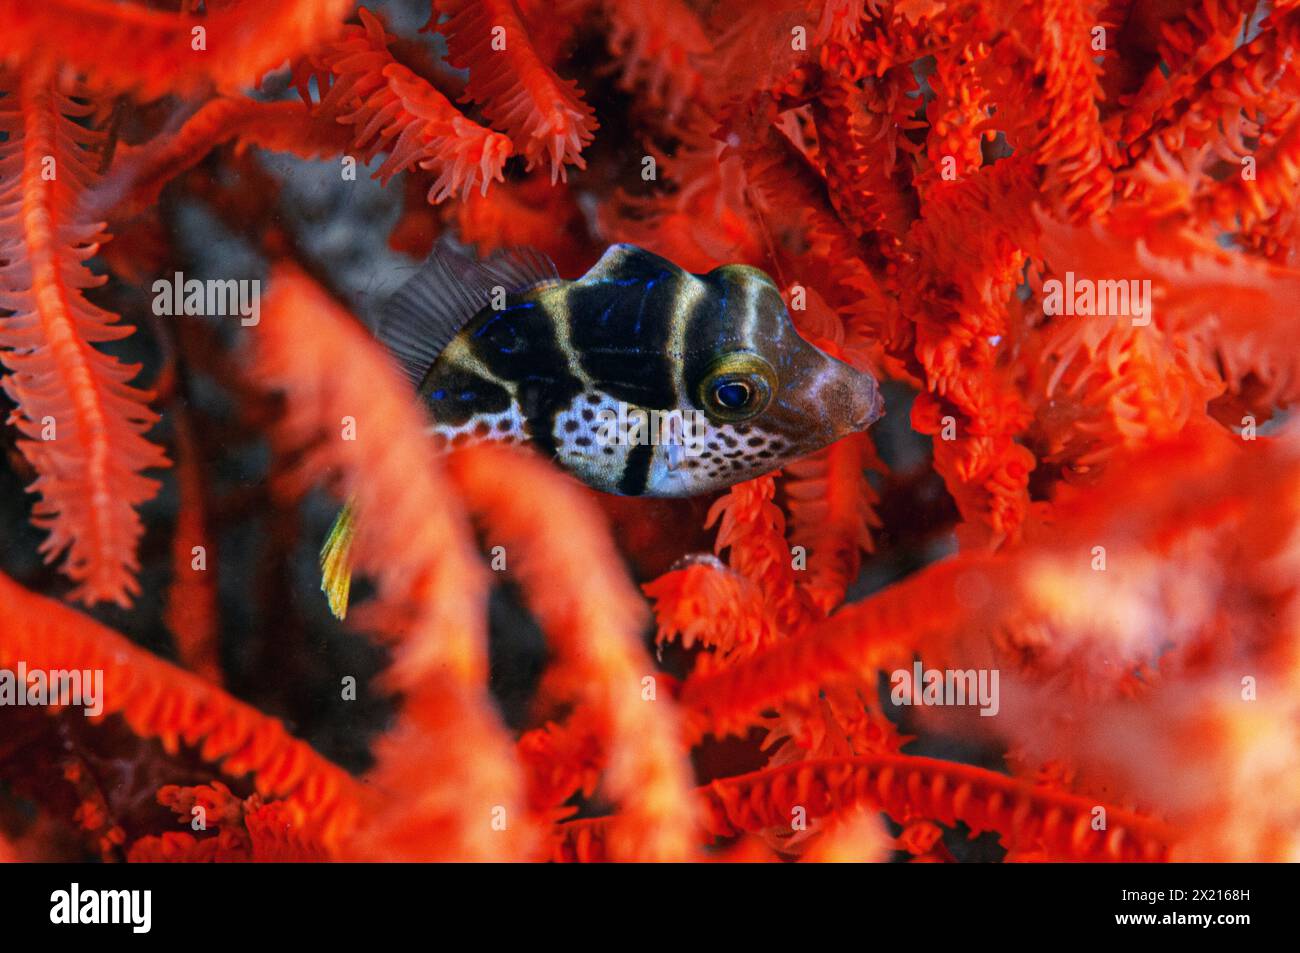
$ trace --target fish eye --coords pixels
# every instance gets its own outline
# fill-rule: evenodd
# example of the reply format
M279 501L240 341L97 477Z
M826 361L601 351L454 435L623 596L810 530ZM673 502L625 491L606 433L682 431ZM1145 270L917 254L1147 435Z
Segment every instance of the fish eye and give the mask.
M749 383L742 380L732 380L719 383L714 387L714 399L717 404L732 410L741 410L748 406L753 396L753 392Z
M745 352L737 352L724 356L714 363L701 382L699 390L700 403L711 416L724 421L739 421L753 417L766 408L776 387L776 375L770 364L760 356Z

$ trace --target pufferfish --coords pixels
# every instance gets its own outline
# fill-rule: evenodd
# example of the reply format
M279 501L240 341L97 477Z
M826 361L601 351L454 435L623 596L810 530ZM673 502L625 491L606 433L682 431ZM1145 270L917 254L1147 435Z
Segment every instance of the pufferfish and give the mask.
M697 275L630 243L612 245L588 272L574 281L561 280L552 261L533 249L513 249L476 262L443 243L390 300L376 335L398 361L434 420L429 433L440 447L495 440L529 445L584 483L603 492L632 496L679 497L705 494L760 475L870 426L884 411L876 378L826 354L799 336L773 279L756 267L734 263ZM340 513L321 552L322 585L335 616L344 617L350 586L348 551L354 530L350 507Z

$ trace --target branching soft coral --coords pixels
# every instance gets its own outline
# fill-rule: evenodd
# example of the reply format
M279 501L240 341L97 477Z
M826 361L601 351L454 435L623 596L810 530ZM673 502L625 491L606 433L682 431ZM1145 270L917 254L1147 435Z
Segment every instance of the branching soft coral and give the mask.
M808 761L715 782L699 793L707 809L706 829L713 838L789 825L801 813L811 819L849 813L863 805L882 810L899 822L928 817L946 824L965 823L973 832L998 831L1009 850L1034 850L1053 860L1165 860L1172 832L1165 826L1123 811L1109 811L1108 827L1098 831L1092 822L1097 805L1088 798L1066 796L970 766L911 756L876 756L828 761ZM594 861L606 859L606 832L602 823L577 821L561 825L555 852L557 859Z
M362 27L348 26L342 36L299 65L297 81L302 98L310 103L309 79L316 78L320 99L314 114L352 126L355 145L367 163L381 151L390 153L374 175L385 183L400 171L417 167L437 173L427 199L435 204L458 193L464 200L476 186L483 195L492 180L502 180L502 166L514 150L508 137L470 121L434 86L392 58L388 50L389 38L379 20L364 7L359 11Z
M126 218L155 204L164 186L195 165L217 146L234 140L239 151L253 146L314 159L343 153L349 141L344 129L323 118L315 118L299 105L288 102L260 102L246 97L214 97L192 114L178 130L139 146L118 148L113 166L89 197L88 208L103 212L112 210L116 218Z
M128 857L132 862L305 862L325 860L327 856L320 846L297 830L280 802L263 803L257 794L243 800L234 797L224 783L215 782L193 787L166 786L158 791L158 801L176 812L180 824L214 831L213 836L199 837L187 832L171 832L139 839L129 848Z
M622 62L621 87L641 92L650 108L664 108L670 122L685 110L692 99L706 95L706 81L699 62L713 47L696 12L682 0L666 0L652 4L643 4L630 0L607 0L603 5L610 22L608 42L611 53Z
M1276 687L1288 684L1294 667L1292 587L1284 581L1297 558L1294 506L1278 509L1264 500L1294 499L1295 439L1244 446L1208 429L1113 467L1105 482L1058 502L1046 524L1031 526L1034 542L1012 555L954 557L835 615L828 622L713 672L708 669L686 681L682 696L694 723L718 733L744 729L771 705L810 697L843 680L872 686L878 674L906 665L915 652L931 667L1000 667L1004 677L1000 715L986 726L1009 733L1040 759L1071 750L1089 770L1078 782L1114 789L1122 763L1129 779L1121 788L1132 801L1170 806L1166 846L1199 830L1198 811L1226 811L1223 791L1208 781L1194 786L1181 783L1181 760L1156 773L1150 752L1188 730L1189 698L1205 698L1214 679L1219 687L1216 719L1275 723L1280 733L1257 767L1269 772L1268 760L1293 758L1296 747L1285 732L1289 691L1281 690L1268 701L1242 693L1241 672ZM1250 840L1230 849L1220 841L1215 856L1272 856L1269 837L1252 833ZM1070 727L1044 732L1045 723L1069 726L1105 717L1114 730L1080 736ZM1210 772L1217 758L1234 759L1235 744L1190 757ZM1275 486L1277 491L1242 500L1237 487Z
M575 83L560 79L532 48L526 29L510 0L437 0L435 18L430 23L447 37L450 64L471 71L465 98L480 105L488 119L504 128L527 159L529 169L548 159L552 183L567 176L566 164L586 168L580 151L591 141L597 127L592 109L585 103ZM447 14L449 20L437 25L437 13Z
M351 555L357 570L375 576L379 595L367 612L357 614L364 626L395 646L387 684L407 695L403 718L381 743L371 781L380 799L376 810L368 814L348 851L359 857L502 859L526 853L530 831L523 805L523 785L504 732L486 697L485 570L477 558L465 516L454 508L452 493L423 434L424 421L398 372L367 334L306 277L287 266L273 277L273 289L260 329L258 359L262 380L287 392L291 411L277 435L287 448L314 447L302 460L301 483L338 467L343 495L350 500L357 524ZM349 365L357 372L339 377L330 369ZM310 320L313 331L303 336L299 323Z
M0 0L0 21L6 25L0 36L0 61L16 69L42 73L68 66L88 75L95 87L132 91L146 100L170 93L195 93L211 88L232 89L254 82L264 73L337 31L353 0L298 0L268 5L246 0L227 3L203 17L151 9L140 3L107 4L90 0L51 0L34 5L23 0Z
M32 593L0 573L0 667L13 670L20 661L33 670L84 669L103 672L103 715L120 714L138 736L158 739L169 752L176 752L182 743L197 749L199 754L234 779L250 773L257 791L284 801L298 825L326 844L336 844L356 821L356 807L362 797L360 788L346 772L328 762L303 742L292 737L278 721L227 695L219 688L133 645L129 640L72 609Z
M600 517L575 488L530 457L519 459L507 448L482 448L456 454L451 461L451 474L494 545L502 545L557 656L551 676L552 689L573 696L600 720L598 734L607 749L606 794L627 806L618 821L611 855L617 859L678 860L690 857L692 821L688 767L681 754L681 733L673 700L659 695L648 658L636 641L644 611L634 589L611 567L617 557L604 534L578 532L578 528L600 525ZM531 488L527 495L515 492L520 481Z
M50 532L41 549L48 562L65 556L64 572L78 584L72 596L87 603L110 601L126 606L138 591L136 545L143 529L136 507L153 496L159 485L140 471L167 464L161 448L142 437L159 418L147 405L149 394L129 384L139 371L94 346L126 337L135 330L86 299L83 292L104 283L84 265L105 239L101 224L82 218L77 207L81 193L94 181L103 134L77 122L91 115L95 107L60 87L48 73L29 69L18 82L7 83L0 101L0 129L8 137L0 146L0 307L12 313L0 320L0 360L9 372L2 386L19 407L12 421L26 438L19 445L38 475L30 489L40 495L33 521Z
M262 74L337 31L353 0L294 0L276 5L237 0L201 17L150 9L142 4L105 4L90 0L51 0L36 5L17 0L0 2L0 21L6 26L0 37L0 59L15 68L39 72L68 65L89 76L94 86L133 91L145 100L173 92L197 92L213 86L225 91L257 81Z

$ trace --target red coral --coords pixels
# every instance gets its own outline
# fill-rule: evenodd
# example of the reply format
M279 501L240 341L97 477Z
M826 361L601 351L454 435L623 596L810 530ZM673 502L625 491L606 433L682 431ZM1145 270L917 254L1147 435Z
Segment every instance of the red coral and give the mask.
M205 16L167 12L131 4L105 4L89 0L52 0L37 5L18 0L4 0L0 13L5 26L0 43L0 59L13 68L41 73L69 65L90 75L98 86L131 90L147 100L169 92L198 93L213 86L229 89L257 80L261 74L282 64L287 58L337 32L352 0L305 0L269 5L237 0Z
M4 391L19 405L12 421L27 439L19 445L39 476L29 489L41 495L33 519L50 533L40 549L49 562L65 556L64 571L78 584L72 596L88 603L107 600L126 606L137 591L135 546L144 529L135 508L153 496L159 484L140 472L167 464L160 448L142 437L159 418L147 405L148 393L128 384L139 371L92 346L128 336L134 329L84 298L83 291L103 283L84 265L104 239L101 225L78 216L79 195L93 179L102 134L75 123L94 110L58 88L48 75L32 70L0 100L0 128L8 137L0 148L0 255L0 305L13 313L0 321L0 360L10 372L3 380Z
M417 167L438 173L428 195L428 201L435 204L459 192L463 200L477 186L484 195L491 180L502 180L502 166L513 150L507 137L480 126L461 114L441 92L393 58L388 51L389 38L378 20L363 7L359 12L364 27L347 27L343 36L310 58L311 72L318 84L320 100L315 113L353 127L355 144L366 162L383 150L390 153L374 175L386 184L397 172ZM305 100L309 101L307 63L299 67L298 86Z
M447 38L451 65L471 71L465 94L468 100L480 104L487 118L503 127L528 160L528 169L549 158L552 183L567 176L566 163L586 168L580 151L591 141L597 127L592 109L584 102L575 82L560 79L539 57L529 41L528 32L510 0L439 0L434 8L450 18L437 27Z
M359 788L349 775L288 734L281 723L226 695L222 690L133 645L129 640L67 607L27 591L1 574L5 627L0 642L0 664L11 671L21 661L31 669L85 669L102 672L104 714L120 713L135 734L159 739L168 751L176 752L181 744L196 748L203 760L218 764L231 778L251 774L257 790L291 803L299 823L310 825L325 842L334 842L352 827Z

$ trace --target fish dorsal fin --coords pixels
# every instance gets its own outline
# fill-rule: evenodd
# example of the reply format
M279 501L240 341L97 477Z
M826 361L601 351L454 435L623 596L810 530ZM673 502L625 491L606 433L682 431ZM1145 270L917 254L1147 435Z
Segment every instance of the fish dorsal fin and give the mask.
M398 289L388 301L376 331L377 338L399 361L407 377L417 386L441 353L451 341L492 298L494 289L501 286L510 294L559 278L554 266L542 253L529 249L508 250L480 263L443 242L438 244L413 277Z
M483 266L501 279L501 283L510 292L517 293L535 289L561 280L555 265L545 254L533 248L520 246L502 249L495 252L483 262Z
M680 272L680 268L671 261L632 244L621 243L611 245L597 262L579 281L586 283L597 283L612 282L630 284L651 281L666 273Z

